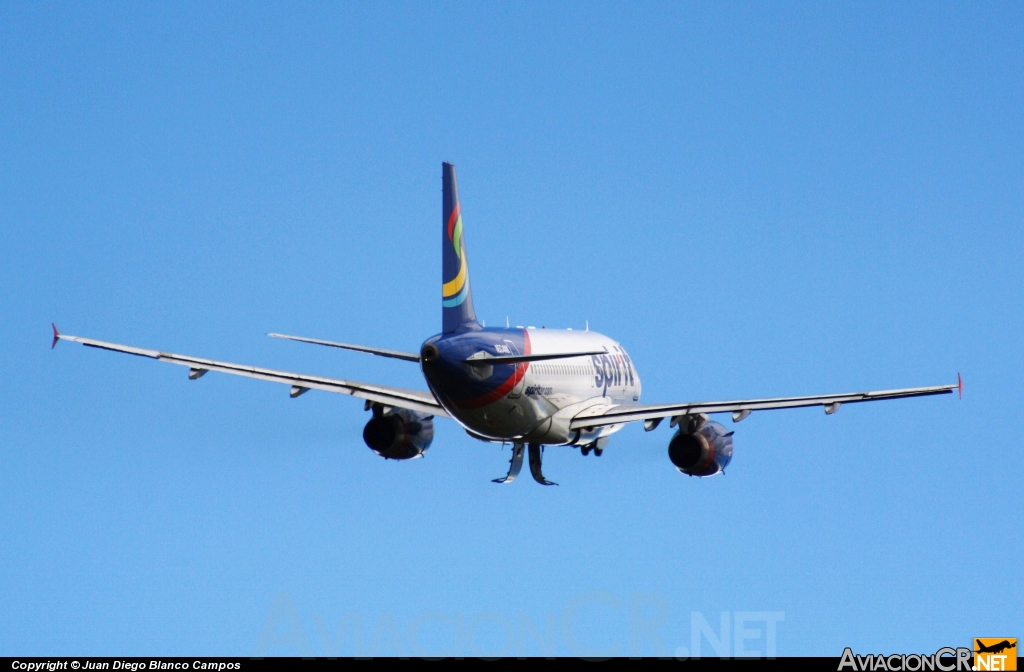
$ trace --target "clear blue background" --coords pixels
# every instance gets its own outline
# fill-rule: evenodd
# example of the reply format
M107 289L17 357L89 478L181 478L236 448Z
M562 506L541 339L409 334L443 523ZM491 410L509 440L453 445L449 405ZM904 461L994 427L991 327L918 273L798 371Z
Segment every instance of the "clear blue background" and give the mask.
M3 3L0 15L0 654L251 654L265 624L285 642L297 617L315 655L326 654L316 623L333 632L348 611L365 620L365 652L464 652L452 633L479 619L473 651L502 652L503 620L541 624L587 598L573 625L582 650L558 635L558 652L630 652L626 600L651 592L671 608L662 643L643 642L644 654L689 647L693 611L718 628L720 612L779 611L778 654L929 652L979 636L1023 636L1022 502L1024 219L1024 7L1019 3L920 3L147 4ZM949 384L962 371L966 395L848 406L829 418L818 409L757 413L736 427L736 455L726 477L700 480L679 475L666 458L669 431L622 430L599 460L568 448L549 448L544 470L560 487L491 484L507 468L508 450L474 441L443 420L426 460L385 463L362 444L362 402L319 392L289 401L286 387L215 374L190 383L183 369L66 344L49 351L51 320L67 333L202 356L423 389L416 365L267 339L271 330L414 351L440 325L440 161L457 163L477 313L488 322L596 329L622 341L639 367L647 403ZM412 643L409 628L427 613L464 623L430 622ZM384 647L392 621L402 639ZM513 652L541 652L529 639Z

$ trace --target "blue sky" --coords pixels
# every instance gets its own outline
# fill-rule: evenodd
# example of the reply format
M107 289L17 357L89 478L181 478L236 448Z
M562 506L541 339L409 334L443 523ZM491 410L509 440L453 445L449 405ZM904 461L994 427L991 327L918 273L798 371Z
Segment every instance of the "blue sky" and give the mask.
M683 653L704 621L719 638L723 611L734 639L746 612L782 614L775 636L779 655L932 651L979 636L1024 636L1021 588L1024 224L1024 11L1019 3L271 4L5 3L0 10L0 310L0 654L254 654ZM214 374L191 383L180 368L65 344L49 351L51 320L67 333L240 362L422 389L415 365L267 339L270 330L413 351L440 326L440 161L457 163L477 314L489 322L597 329L623 342L643 377L645 402L820 393L948 383L963 373L966 395L850 406L827 418L819 408L755 414L736 427L736 453L726 477L701 480L680 476L666 458L670 431L628 427L596 458L565 447L547 450L544 470L560 487L491 484L507 467L508 451L478 442L442 420L427 459L386 464L363 445L361 402L319 392L291 401L281 386ZM767 627L755 619L746 649L767 653Z

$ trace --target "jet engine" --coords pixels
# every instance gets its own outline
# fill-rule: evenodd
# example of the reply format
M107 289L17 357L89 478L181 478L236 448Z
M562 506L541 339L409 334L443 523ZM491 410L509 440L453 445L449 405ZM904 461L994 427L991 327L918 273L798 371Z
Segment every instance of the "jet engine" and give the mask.
M377 454L387 459L403 460L421 457L429 447L434 436L433 416L405 409L397 409L385 415L375 408L374 415L364 428L363 435L365 443Z
M680 472L691 476L708 477L724 471L731 459L733 451L732 431L728 431L719 422L705 421L697 427L690 425L685 427L681 426L671 440L668 450L670 459Z

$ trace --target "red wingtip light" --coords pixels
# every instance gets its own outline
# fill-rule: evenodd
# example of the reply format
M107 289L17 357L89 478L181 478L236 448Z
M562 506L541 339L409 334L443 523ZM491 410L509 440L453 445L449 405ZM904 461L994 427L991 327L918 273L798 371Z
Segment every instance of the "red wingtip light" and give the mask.
M962 400L963 384L962 379L960 374L958 371L958 398Z
M59 332L55 324L56 323L51 323L53 331L53 338L51 346L51 349L55 348L56 345L59 340L60 336Z

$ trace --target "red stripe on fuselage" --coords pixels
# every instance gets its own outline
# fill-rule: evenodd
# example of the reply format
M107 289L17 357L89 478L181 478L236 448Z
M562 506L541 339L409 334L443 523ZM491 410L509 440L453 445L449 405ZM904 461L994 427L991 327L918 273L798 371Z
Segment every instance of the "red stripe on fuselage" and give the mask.
M456 403L460 408L473 409L483 407L495 402L507 396L516 385L523 379L529 366L529 362L515 364L515 370L510 377L494 390L481 396L465 401ZM524 355L531 355L531 343L527 330L524 330Z

